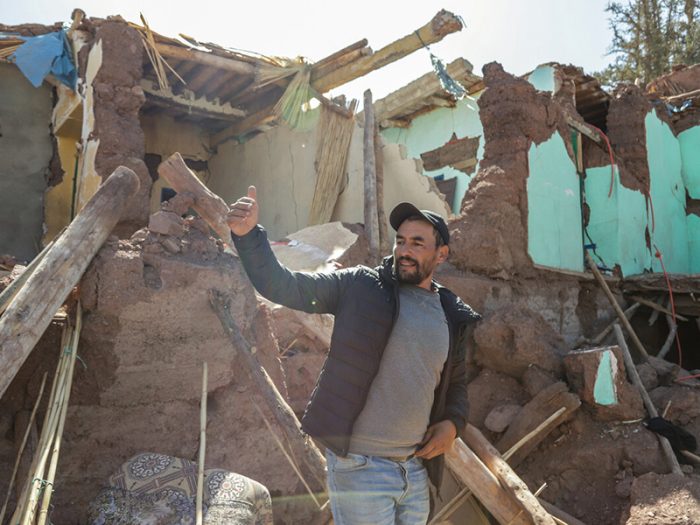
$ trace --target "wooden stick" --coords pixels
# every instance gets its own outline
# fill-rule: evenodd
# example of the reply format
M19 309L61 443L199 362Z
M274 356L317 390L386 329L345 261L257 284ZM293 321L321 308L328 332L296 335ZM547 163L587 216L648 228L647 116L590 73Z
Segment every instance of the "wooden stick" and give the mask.
M623 353L624 362L631 380L638 390L642 398L648 413L652 418L658 417L658 413L646 390L643 385L626 343L620 326L616 324L614 328L618 344ZM657 434L664 455L671 469L672 473L684 475L682 471L675 455L668 440L659 434Z
M202 525L203 492L204 480L204 472L206 441L207 415L208 370L208 365L206 361L203 364L202 387L200 411L200 440L198 464L198 474L196 500L196 525Z
M9 500L15 481L21 458L29 436L43 393L47 377L47 372L44 372L38 395L34 405L22 440L19 448L11 476L3 506L0 512L0 524L4 524L4 518Z
M538 499L542 505L555 519L559 525L586 525L586 524L574 517L552 504L538 497Z
M547 486L547 482L544 482L533 494L533 495L536 499L544 490ZM524 512L525 511L521 510L518 515L518 516ZM552 517L555 522L555 523L559 521ZM507 524L510 525L510 524L511 523Z
M658 358L663 359L667 355L671 348L673 342L676 336L678 327L676 323L674 323L672 318L669 314L665 316L669 329L669 333L657 356Z
M609 323L603 331L591 341L593 345L599 345L613 330L614 325L616 324L617 320L613 320L613 321ZM631 319L641 305L637 301L623 312L627 319Z
M696 455L689 451L685 450L680 450L679 452L685 457L694 463L700 465L700 456Z
M47 253L0 319L0 398L4 394L10 383L72 289L78 282L94 256L107 238L129 204L131 197L137 193L139 186L138 176L130 169L120 166L110 175Z
M672 315L672 311L656 303L657 302L650 301L642 297L636 296L629 297L633 300L650 308L666 314L668 315ZM676 318L682 321L688 321L688 318L684 317L680 315L676 314Z
M372 264L378 263L380 254L380 246L377 203L376 170L374 136L374 113L372 107L372 93L367 89L364 93L364 145L363 149L364 155L364 224L369 246L369 256Z
M555 421L566 412L567 408L565 407L561 407L533 430L528 433L519 440L502 455L503 459L507 461L519 450L527 443L529 442L542 431L547 428ZM551 427L550 431L554 429Z
M273 438L281 451L300 480L309 494L316 504L319 510L323 510L325 503L322 505L317 498L314 492L311 488L301 472L297 463L287 450L283 443L276 434L264 413L254 401L254 406L268 429L269 433Z
M586 260L596 279L603 289L611 305L612 306L633 342L645 361L648 361L649 355L644 347L615 299L615 298L603 277L597 267L595 262L587 251L585 253Z
M246 340L231 315L230 308L230 297L217 290L209 290L210 303L220 321L225 333L229 338L238 356L237 366L242 366L249 372L246 376L254 390L259 394L274 417L276 423L288 440L294 456L303 458L304 462L313 476L318 482L320 487L325 487L325 473L326 463L324 458L314 443L304 437L299 421L294 413L254 354L255 349Z
M82 325L82 311L80 302L78 302L76 312L76 324L72 331L68 373L61 408L60 417L51 455L51 460L47 476L40 511L38 517L37 525L44 525L47 519L49 506L53 493L53 487L62 441L62 437L64 429L70 396L73 376L79 341Z
M39 442L21 492L18 497L18 501L10 522L14 524L18 523L22 517L30 496L30 488L33 484L35 479L34 473L39 469L42 458L42 453L47 447L47 443L52 432L52 428L56 411L56 407L57 399L60 395L63 380L68 361L68 355L66 350L70 341L70 332L68 327L64 326L61 341L60 352L56 372L54 376L45 414L42 425L42 431L40 435ZM43 465L41 471L43 476Z

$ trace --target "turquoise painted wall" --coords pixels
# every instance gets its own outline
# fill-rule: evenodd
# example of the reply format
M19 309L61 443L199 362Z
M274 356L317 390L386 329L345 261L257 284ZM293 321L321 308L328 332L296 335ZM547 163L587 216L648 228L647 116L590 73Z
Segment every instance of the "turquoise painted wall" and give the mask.
M584 183L584 189L590 210L588 232L592 240L596 245L596 251L602 259L598 264L604 263L611 268L619 264L624 275L632 275L641 273L651 265L650 256L645 243L645 230L647 222L647 216L645 199L641 192L629 190L619 183L619 174L616 167L612 194L609 198L611 175L610 165L601 167L586 169L586 177Z
M552 66L543 65L537 67L533 72L528 75L527 79L537 90L553 92L555 90L554 69Z
M692 199L700 199L700 125L681 132L678 137L680 147L682 164L682 176L686 187Z
M687 222L689 242L689 264L691 273L700 273L700 217L693 214L687 215Z
M528 213L528 250L533 262L540 265L576 271L583 271L583 246L581 224L580 191L580 181L574 164L567 152L564 141L558 132L547 141L538 145L531 145L528 156L529 164L529 176L527 180Z
M483 157L483 128L481 124L477 102L479 93L473 98L466 98L458 102L454 108L440 108L420 116L413 120L409 128L389 128L382 131L382 136L388 143L396 143L405 145L408 157L419 159L421 154L441 147L451 139L453 132L458 138L473 137L480 137L479 147L477 153L477 162ZM445 181L457 177L457 182L453 207L453 212L458 213L464 196L471 180L478 169L478 162L475 170L470 176L451 167L447 167L432 171L426 171L425 175L434 177L443 173Z
M679 142L668 125L657 117L656 112L649 112L645 120L647 145L647 154L650 173L650 192L655 218L653 231L649 228L653 244L657 245L664 257L664 263L668 272L679 273L689 273L687 217L685 210L685 188L681 174L681 155ZM652 268L654 272L662 272L661 264L656 257L652 257Z
M653 229L651 210L641 192L629 190L619 183L619 176L616 171L612 197L608 197L610 181L610 166L586 169L585 189L586 199L591 210L588 232L597 246L597 251L609 267L619 264L625 276L635 275L650 269L655 272L662 272L661 264L655 256L654 243L662 253L667 271L674 273L700 273L700 217L686 216L684 174L693 170L700 172L700 159L694 160L694 151L683 156L683 145L680 139L675 137L669 126L652 111L645 118L647 150L647 158L650 174L650 193L654 214ZM652 251L646 247L645 230L648 226L652 241Z

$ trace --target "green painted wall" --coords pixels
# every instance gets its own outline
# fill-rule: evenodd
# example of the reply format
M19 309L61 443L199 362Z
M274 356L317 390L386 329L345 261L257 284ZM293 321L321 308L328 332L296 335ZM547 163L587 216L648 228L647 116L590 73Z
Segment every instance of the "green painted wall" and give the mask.
M689 259L690 273L700 273L700 217L693 214L687 215L687 223L689 242L688 244L689 248Z
M408 157L419 159L421 154L441 147L451 139L453 132L458 138L473 137L481 137L477 154L477 162L483 157L483 128L481 124L477 102L479 94L472 98L466 98L458 102L454 108L440 108L420 116L413 120L409 128L389 128L382 131L382 136L387 142L401 144L406 147ZM461 206L461 202L472 178L478 168L478 163L474 171L470 176L451 167L447 167L432 171L426 171L425 175L433 177L442 174L446 180L457 177L457 181L453 211L457 214Z
M528 212L528 250L533 262L540 265L576 271L583 271L583 248L581 224L580 191L580 181L574 164L567 152L564 141L558 132L547 141L538 145L533 144L530 148L528 156L529 164L529 176L527 180Z
M611 268L619 264L624 275L628 276L641 273L650 266L650 255L645 244L645 231L647 220L645 199L641 192L629 190L619 183L619 174L616 168L612 195L608 197L611 178L610 166L587 169L584 184L584 189L590 210L589 224L587 229L592 241L596 244L596 251L604 261L596 261L600 264L604 263Z
M678 141L680 146L682 165L682 174L683 180L691 198L700 199L700 125L681 132L678 136Z
M537 90L553 92L555 89L554 70L553 66L543 65L537 67L533 72L528 75L527 79Z
M640 192L627 189L620 184L617 171L612 196L608 197L610 181L610 166L586 169L585 191L590 210L588 231L600 255L609 267L619 264L625 276L635 275L650 269L655 272L662 272L660 262L646 246L645 230L648 226L652 241L661 251L667 271L675 273L700 273L700 222L685 214L685 186L683 173L690 172L694 169L700 172L700 159L694 160L694 151L683 156L683 143L673 133L667 124L659 119L653 110L645 118L648 166L650 171L650 193L654 216L652 229L651 208L647 209L646 199ZM692 135L687 139L689 144Z
M597 404L608 406L616 404L618 401L615 386L615 378L617 371L617 365L615 357L610 350L605 350L601 355L594 385L594 398Z

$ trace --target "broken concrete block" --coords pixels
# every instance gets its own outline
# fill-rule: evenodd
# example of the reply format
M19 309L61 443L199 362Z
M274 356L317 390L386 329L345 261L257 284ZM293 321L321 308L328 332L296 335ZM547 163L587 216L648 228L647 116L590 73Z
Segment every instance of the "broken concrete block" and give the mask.
M523 405L528 401L529 397L517 380L512 377L484 367L475 379L469 382L467 388L467 397L469 401L469 412L468 419L470 424L482 430L485 428L485 421L490 412L497 407L508 404Z
M520 405L514 404L504 404L496 407L487 415L484 424L488 430L498 433L503 432L510 424L522 408Z
M151 232L179 237L183 236L185 232L184 223L181 217L173 212L163 211L158 211L151 215L149 219L149 223L148 227Z
M170 253L174 254L180 252L180 246L179 242L171 237L165 237L161 242L164 248Z
M499 371L520 379L531 364L535 364L556 377L560 377L562 373L561 356L565 353L566 345L564 341L537 312L526 308L512 306L496 310L479 323L474 330L475 356L477 364Z
M161 205L162 210L175 213L179 216L186 214L190 208L194 205L195 199L191 193L187 192L176 193L175 196L164 202Z
M580 351L571 352L564 357L564 364L568 381L572 387L593 411L594 418L602 421L623 420L630 420L644 417L645 413L642 400L638 390L627 380L626 371L621 350L616 346L611 346Z
M366 249L361 243L359 234L353 232L340 222L332 222L308 227L287 236L287 242L273 243L273 251L282 264L293 270L300 271L333 271L338 267L336 263L346 267L364 261Z

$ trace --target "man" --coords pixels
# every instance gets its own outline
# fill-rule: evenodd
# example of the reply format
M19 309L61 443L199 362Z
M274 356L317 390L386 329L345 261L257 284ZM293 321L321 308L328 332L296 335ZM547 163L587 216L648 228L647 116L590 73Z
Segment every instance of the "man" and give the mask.
M429 512L428 476L436 487L442 475L443 455L466 424L467 411L464 338L466 326L481 317L455 295L432 279L435 268L448 257L449 231L441 216L402 202L390 213L390 223L397 232L392 256L375 269L360 266L327 273L292 272L279 264L271 249L264 230L257 225L259 212L255 188L251 185L247 195L233 204L227 220L242 263L255 288L271 301L311 313L332 313L335 318L330 350L302 420L303 430L327 447L328 487L334 521L338 525L425 525Z

